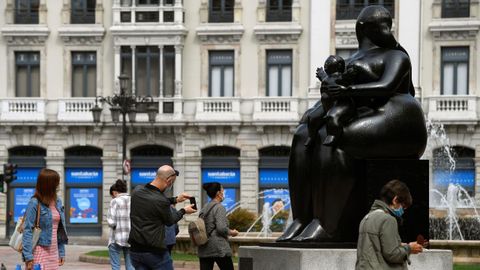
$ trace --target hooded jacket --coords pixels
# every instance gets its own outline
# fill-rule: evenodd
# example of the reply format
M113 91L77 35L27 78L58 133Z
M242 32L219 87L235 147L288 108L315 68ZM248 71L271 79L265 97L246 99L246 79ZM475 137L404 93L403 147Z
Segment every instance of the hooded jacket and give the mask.
M385 202L376 199L369 212L361 221L359 229L359 236L357 246L357 253L356 270L398 269L408 269L406 263L409 259L410 247L407 245L402 245L398 230L398 225L397 220L392 212Z

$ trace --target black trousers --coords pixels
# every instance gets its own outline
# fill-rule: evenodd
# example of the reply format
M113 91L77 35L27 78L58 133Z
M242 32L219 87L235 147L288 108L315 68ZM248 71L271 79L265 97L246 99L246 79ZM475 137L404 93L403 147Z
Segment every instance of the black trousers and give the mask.
M212 270L215 262L216 262L220 270L234 270L233 262L231 257L210 257L208 258L199 258L200 262L200 270Z

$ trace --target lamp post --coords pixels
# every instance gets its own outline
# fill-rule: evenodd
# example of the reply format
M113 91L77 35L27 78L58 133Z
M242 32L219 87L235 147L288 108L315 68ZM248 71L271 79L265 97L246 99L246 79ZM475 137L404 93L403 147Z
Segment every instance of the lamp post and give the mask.
M128 92L127 90L130 80L128 76L123 74L118 77L120 84L120 94L115 94L112 96L102 97L104 96L96 96L95 105L91 108L94 122L99 124L103 107L98 106L98 102L109 104L112 120L112 122L117 123L120 121L120 113L122 117L122 180L124 180L125 170L124 172L123 165L126 159L127 132L126 127L126 115L128 114L130 123L135 122L138 108L141 107L140 113L147 113L149 122L154 124L156 115L158 111L158 107L154 105L154 99L150 96L136 96Z

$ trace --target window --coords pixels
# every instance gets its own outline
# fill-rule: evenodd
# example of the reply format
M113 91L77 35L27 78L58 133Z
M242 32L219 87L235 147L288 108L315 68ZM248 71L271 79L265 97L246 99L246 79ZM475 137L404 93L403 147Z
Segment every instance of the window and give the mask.
M209 22L214 22L212 23L221 22L233 22L233 18L234 0L209 0Z
M95 22L95 9L96 1L94 0L72 0L71 7L71 23L74 24L94 24Z
M267 51L267 96L291 96L292 74L292 54L291 50L274 50L270 51Z
M40 56L39 52L15 52L16 66L16 97L40 97Z
M234 94L234 51L210 51L209 54L209 96L214 97L232 97Z
M159 5L160 1L158 0L135 0L138 2L136 2L138 6L145 5Z
M470 15L470 1L468 0L442 0L442 18L452 18L465 17L469 17Z
M442 86L441 91L442 95L468 95L469 51L469 47L444 47L441 49L442 57Z
M268 0L267 5L267 9L266 20L267 22L286 21L291 21L292 19L292 0Z
M72 97L96 97L96 52L72 52Z
M136 95L151 96L159 96L160 74L160 68L163 68L163 92L164 96L173 96L175 88L175 51L174 46L164 46L163 51L163 67L160 67L160 51L158 47L154 46L139 46L135 48L135 81ZM131 78L132 76L132 49L128 46L121 46L121 74L124 74ZM130 90L132 85L130 85Z
M159 96L159 48L155 46L140 46L136 48L136 81L135 79L136 87L136 94L146 96L148 95L153 96Z
M15 23L18 24L38 24L39 22L39 1L41 0L16 0L15 3Z
M357 18L361 10L366 7L370 5L381 5L385 7L390 13L394 18L394 0L337 0L336 9L336 20L352 20Z

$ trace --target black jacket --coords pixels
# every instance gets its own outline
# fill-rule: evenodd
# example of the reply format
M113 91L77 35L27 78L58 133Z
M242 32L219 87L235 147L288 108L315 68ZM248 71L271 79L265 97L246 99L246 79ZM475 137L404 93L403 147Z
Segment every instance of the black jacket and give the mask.
M167 250L164 244L165 230L165 225L169 226L176 223L182 218L185 213L184 209L177 211L170 211L170 205L176 203L176 198L167 198L161 190L149 183L144 186L137 186L134 191L131 197L131 209L130 213L131 229L128 242L131 246L131 251L138 252L152 252L157 253Z

